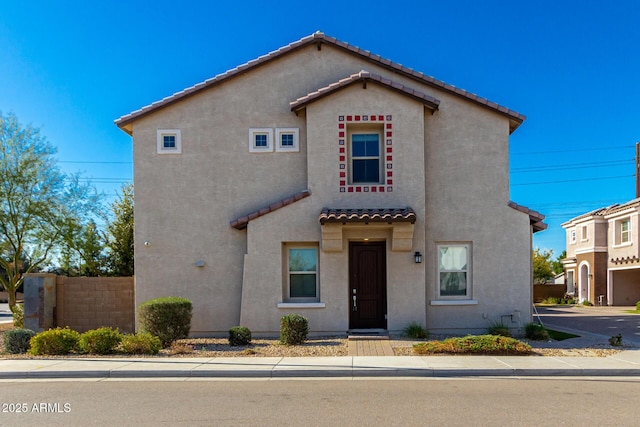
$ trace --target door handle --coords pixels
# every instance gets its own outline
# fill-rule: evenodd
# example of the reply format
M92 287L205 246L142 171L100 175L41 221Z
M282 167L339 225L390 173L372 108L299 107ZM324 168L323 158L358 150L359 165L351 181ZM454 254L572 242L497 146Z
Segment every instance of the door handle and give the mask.
M357 299L356 295L354 295L352 296L353 304L353 311L357 311Z

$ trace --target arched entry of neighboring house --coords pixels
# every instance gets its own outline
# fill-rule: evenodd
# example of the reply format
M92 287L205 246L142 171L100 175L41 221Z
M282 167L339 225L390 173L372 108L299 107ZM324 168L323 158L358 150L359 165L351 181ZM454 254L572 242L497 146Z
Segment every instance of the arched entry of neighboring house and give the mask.
M585 261L580 264L579 271L579 301L590 300L589 289L590 289L589 276L589 264Z

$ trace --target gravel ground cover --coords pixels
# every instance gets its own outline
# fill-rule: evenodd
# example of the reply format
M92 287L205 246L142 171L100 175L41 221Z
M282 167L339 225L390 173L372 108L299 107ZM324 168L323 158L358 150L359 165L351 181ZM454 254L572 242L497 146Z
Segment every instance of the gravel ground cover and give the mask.
M326 337L312 337L303 344L295 346L280 345L278 338L266 339L267 338L253 339L251 344L247 346L230 346L227 338L196 338L177 341L171 348L163 349L157 357L317 357L348 356L348 339L344 336L330 336ZM534 347L535 355L557 357L561 356L606 357L631 347L616 348L602 343L596 343L587 347L571 348L566 348L566 343L560 347L559 342L551 341L545 342L524 340ZM413 355L412 348L413 344L420 341L398 336L391 336L390 344L396 356L408 356ZM34 356L2 354L4 347L2 331L13 328L10 324L0 324L0 354L5 358L28 358ZM433 337L430 339L440 339L445 337ZM74 353L73 357L84 357ZM123 357L119 353L116 357Z

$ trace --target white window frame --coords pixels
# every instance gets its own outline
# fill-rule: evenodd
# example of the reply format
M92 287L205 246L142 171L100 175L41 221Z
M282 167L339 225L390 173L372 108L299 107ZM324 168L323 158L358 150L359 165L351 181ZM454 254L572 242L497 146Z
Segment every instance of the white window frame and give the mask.
M440 243L436 245L436 275L437 273L436 284L437 288L436 293L438 300L467 300L475 302L472 298L472 247L471 243ZM466 249L467 262L466 263L466 270L440 270L440 248L452 248L454 247L462 247ZM465 295L441 295L441 272L462 272L466 273L466 291Z
M631 218L627 217L616 221L616 232L617 234L616 243L621 246L628 245L632 245L631 224ZM627 224L627 230L623 230L624 224Z
M386 181L386 172L385 165L386 151L384 141L384 127L380 124L373 125L369 124L362 124L347 124L348 161L348 181L349 185L383 185ZM373 159L373 156L359 157L353 156L353 135L367 135L369 134L378 134L378 140L379 149L378 158L378 172L379 174L378 181L374 182L358 182L354 181L354 160L363 159Z
M299 128L276 128L276 152L299 152ZM293 146L282 146L282 135L293 135Z
M249 131L249 151L252 153L258 153L273 152L273 129L269 128L250 128ZM267 135L267 145L264 147L260 146L256 146L255 141L257 135Z
M576 242L576 236L577 232L576 232L575 228L569 231L570 235L570 242L571 244L575 244Z
M181 129L157 129L157 154L182 154ZM164 147L164 136L175 136L175 147Z
M285 303L316 303L320 302L320 284L319 247L319 243L286 243L284 246L284 273L286 285L285 287L285 295L283 295ZM293 272L289 270L289 261L290 251L298 249L311 249L315 250L316 259L315 282L315 297L292 297L290 279L292 274L309 274L310 271Z

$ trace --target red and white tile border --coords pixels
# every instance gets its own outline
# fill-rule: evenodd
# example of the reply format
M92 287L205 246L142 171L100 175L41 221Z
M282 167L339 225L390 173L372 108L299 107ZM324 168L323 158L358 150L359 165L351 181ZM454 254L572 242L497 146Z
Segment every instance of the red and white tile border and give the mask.
M340 115L338 118L338 129L339 187L341 193L379 192L380 193L393 191L393 138L392 115ZM348 171L347 149L348 145L347 138L347 125L350 123L364 123L362 122L379 123L383 123L384 130L383 135L384 143L381 155L384 156L384 184L354 185L348 183L347 171Z

